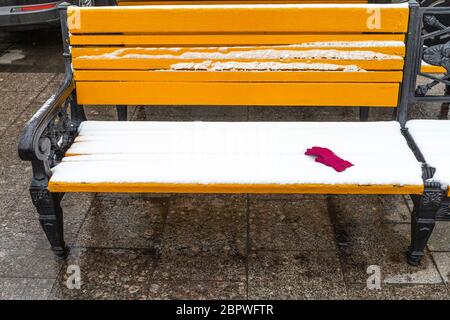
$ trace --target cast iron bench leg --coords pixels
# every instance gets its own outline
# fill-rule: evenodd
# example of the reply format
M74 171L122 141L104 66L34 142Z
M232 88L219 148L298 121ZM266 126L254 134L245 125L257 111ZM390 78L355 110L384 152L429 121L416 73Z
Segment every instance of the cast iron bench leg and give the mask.
M123 106L117 105L119 106L116 106L118 118L119 121L127 121L127 105Z
M425 191L424 195L420 196L416 195L412 195L414 206L411 222L411 244L407 253L408 263L411 265L415 266L419 265L421 260L424 255L424 252L429 239L435 226L436 220L436 216L440 206L442 197L442 191L438 186L437 188L429 189Z
M69 250L64 241L63 222L63 211L60 204L64 194L62 193L51 193L46 188L39 186L31 186L30 189L32 200L39 214L39 221L51 245L51 247L57 258L62 259L66 258Z

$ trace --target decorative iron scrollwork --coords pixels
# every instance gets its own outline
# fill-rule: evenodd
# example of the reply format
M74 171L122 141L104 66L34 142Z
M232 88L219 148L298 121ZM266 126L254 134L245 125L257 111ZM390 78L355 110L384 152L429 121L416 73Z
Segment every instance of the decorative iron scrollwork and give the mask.
M427 47L424 47L422 51L422 61L430 65L444 68L446 72L443 77L439 77L420 72L418 73L421 75L432 80L432 81L426 84L417 86L415 94L422 97L427 95L429 91L437 85L443 83L448 86L450 85L449 78L450 80L450 40L448 42ZM423 44L426 39L442 36L444 34L450 34L450 28L441 23L435 14L427 14L426 11L423 15L423 21L424 27L430 27L437 30L437 31L421 35L421 44Z
M45 154L51 168L57 165L61 161L65 154L65 153L72 143L77 133L77 127L71 120L69 112L73 102L72 99L68 98L59 109L55 116L53 118L48 124L46 128L43 132L39 141L39 151Z

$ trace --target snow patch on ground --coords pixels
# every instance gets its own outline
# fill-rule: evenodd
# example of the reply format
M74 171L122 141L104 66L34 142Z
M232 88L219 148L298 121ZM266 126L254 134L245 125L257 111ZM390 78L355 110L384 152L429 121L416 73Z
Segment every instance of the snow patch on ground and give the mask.
M0 64L12 64L12 62L25 58L25 55L24 55L22 50L18 49L12 49L7 51L5 51L7 52L0 56Z

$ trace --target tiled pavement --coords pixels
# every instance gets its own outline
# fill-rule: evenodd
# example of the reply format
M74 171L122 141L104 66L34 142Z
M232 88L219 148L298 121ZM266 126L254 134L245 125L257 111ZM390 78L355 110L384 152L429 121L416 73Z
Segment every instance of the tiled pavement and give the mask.
M62 78L58 73L0 73L0 299L171 299L175 298L288 299L391 299L450 299L450 224L440 222L430 244L430 250L419 268L407 266L403 255L409 241L410 202L400 196L349 196L221 195L67 194L64 200L66 240L73 250L66 264L55 261L39 224L27 190L31 174L29 165L18 160L16 148L18 137L23 126L33 113L53 92ZM357 120L357 109L279 108L137 108L131 109L131 118L142 120L291 120ZM368 265L380 265L383 281L381 290L366 289ZM81 269L82 284L80 290L66 288L67 265L78 265ZM435 118L439 111L438 106L419 106L413 108L413 116ZM89 108L89 118L114 119L112 108ZM391 111L381 109L373 113L372 119L389 119Z

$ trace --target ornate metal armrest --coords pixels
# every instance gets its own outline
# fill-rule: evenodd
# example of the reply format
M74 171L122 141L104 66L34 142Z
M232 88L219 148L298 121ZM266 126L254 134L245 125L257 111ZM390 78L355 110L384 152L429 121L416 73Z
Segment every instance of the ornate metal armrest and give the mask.
M31 161L33 169L34 181L47 181L51 175L50 169L59 163L67 150L73 142L77 134L79 125L83 120L77 107L74 93L75 86L71 77L66 77L63 85L59 88L58 92L49 99L35 114L27 124L21 136L19 143L19 155L22 160Z

